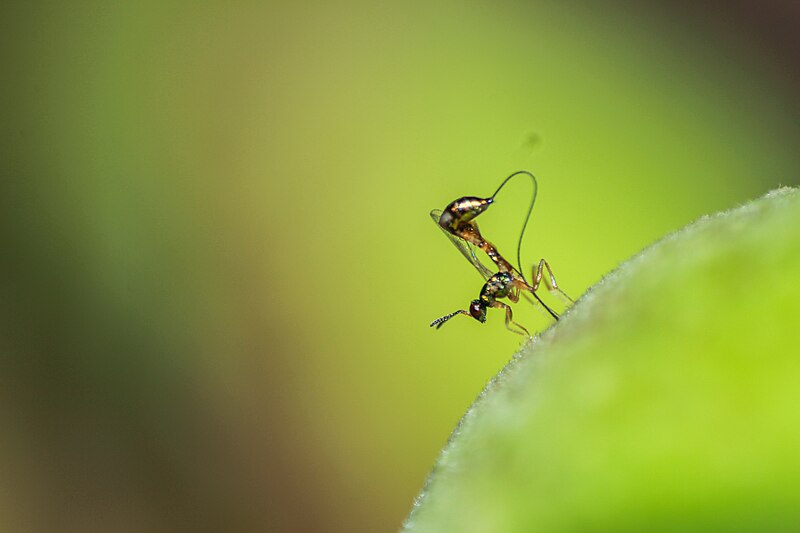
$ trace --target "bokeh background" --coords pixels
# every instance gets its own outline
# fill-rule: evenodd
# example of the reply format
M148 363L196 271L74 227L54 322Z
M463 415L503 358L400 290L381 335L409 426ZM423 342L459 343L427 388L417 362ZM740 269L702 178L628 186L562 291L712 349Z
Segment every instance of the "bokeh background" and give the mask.
M800 181L799 10L795 1L666 1L401 3L138 2L4 3L0 24L3 81L0 225L0 531L390 531L398 529L442 444L484 383L510 358L522 339L504 330L501 313L491 313L487 324L457 318L437 332L428 328L429 321L475 298L482 282L429 220L428 212L462 195L489 195L507 173L524 168L536 172L541 187L522 255L526 266L548 257L563 287L575 298L607 271L663 234L703 215ZM511 256L531 188L521 179L510 184L483 222L484 232ZM524 303L516 306L519 321L534 329L547 327L548 320Z

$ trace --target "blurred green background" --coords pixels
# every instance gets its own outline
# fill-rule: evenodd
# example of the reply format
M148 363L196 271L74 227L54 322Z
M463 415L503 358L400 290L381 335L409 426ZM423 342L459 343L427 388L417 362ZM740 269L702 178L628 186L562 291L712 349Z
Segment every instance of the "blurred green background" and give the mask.
M505 331L501 313L490 313L487 324L457 318L436 332L427 323L476 297L482 282L435 227L427 213L462 195L489 195L512 170L529 169L539 176L539 196L522 254L526 266L546 256L566 290L575 298L614 266L665 233L701 216L800 180L800 122L797 25L800 13L793 2L631 2L311 3L6 3L0 21L3 67L0 306L0 530L389 531L397 529L453 426L484 384L509 358L522 339ZM511 184L483 222L484 233L512 256L530 188L523 180ZM516 316L530 328L546 328L548 320L522 302Z

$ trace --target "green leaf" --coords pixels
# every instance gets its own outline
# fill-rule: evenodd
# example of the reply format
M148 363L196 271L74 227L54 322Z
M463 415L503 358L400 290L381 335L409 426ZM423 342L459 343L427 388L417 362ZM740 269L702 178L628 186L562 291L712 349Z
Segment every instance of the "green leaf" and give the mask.
M754 531L794 529L800 525L800 191L784 187L732 211L704 218L654 244L619 267L586 293L560 321L522 349L487 386L452 434L403 528L407 531L480 532L530 531Z

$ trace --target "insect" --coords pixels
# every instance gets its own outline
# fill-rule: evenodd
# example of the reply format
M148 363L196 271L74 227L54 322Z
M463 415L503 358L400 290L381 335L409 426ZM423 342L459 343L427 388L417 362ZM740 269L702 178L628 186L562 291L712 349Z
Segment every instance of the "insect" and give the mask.
M486 321L486 312L488 308L505 309L507 329L519 334L530 336L529 331L513 320L513 313L510 306L497 300L506 297L513 303L518 302L521 293L533 303L541 305L554 319L558 320L559 315L543 302L536 293L543 280L550 293L554 293L569 303L575 303L558 286L550 266L545 259L541 259L537 267L533 268L533 283L529 283L522 273L521 262L521 244L536 198L538 188L535 176L527 171L518 171L507 177L491 197L486 198L476 197L462 197L452 202L442 210L433 210L429 215L462 254L476 269L486 281L482 288L478 299L471 301L468 310L459 310L434 320L430 326L438 328L456 315L463 314L472 317L482 323ZM488 209L494 202L495 197L511 178L520 175L526 175L531 178L533 186L532 199L520 235L517 252L518 270L501 255L496 247L482 236L474 219ZM493 261L499 272L494 273L478 260L473 247L480 249ZM549 276L543 277L545 269ZM531 295L535 302L529 299Z

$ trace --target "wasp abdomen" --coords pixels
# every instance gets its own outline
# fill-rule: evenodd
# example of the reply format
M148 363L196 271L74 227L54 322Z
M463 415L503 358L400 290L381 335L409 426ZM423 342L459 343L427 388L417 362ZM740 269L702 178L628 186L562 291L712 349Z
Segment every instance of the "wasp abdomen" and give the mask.
M444 229L456 230L463 224L470 221L488 208L494 201L490 198L468 197L463 197L458 199L446 206L440 218L440 224Z

